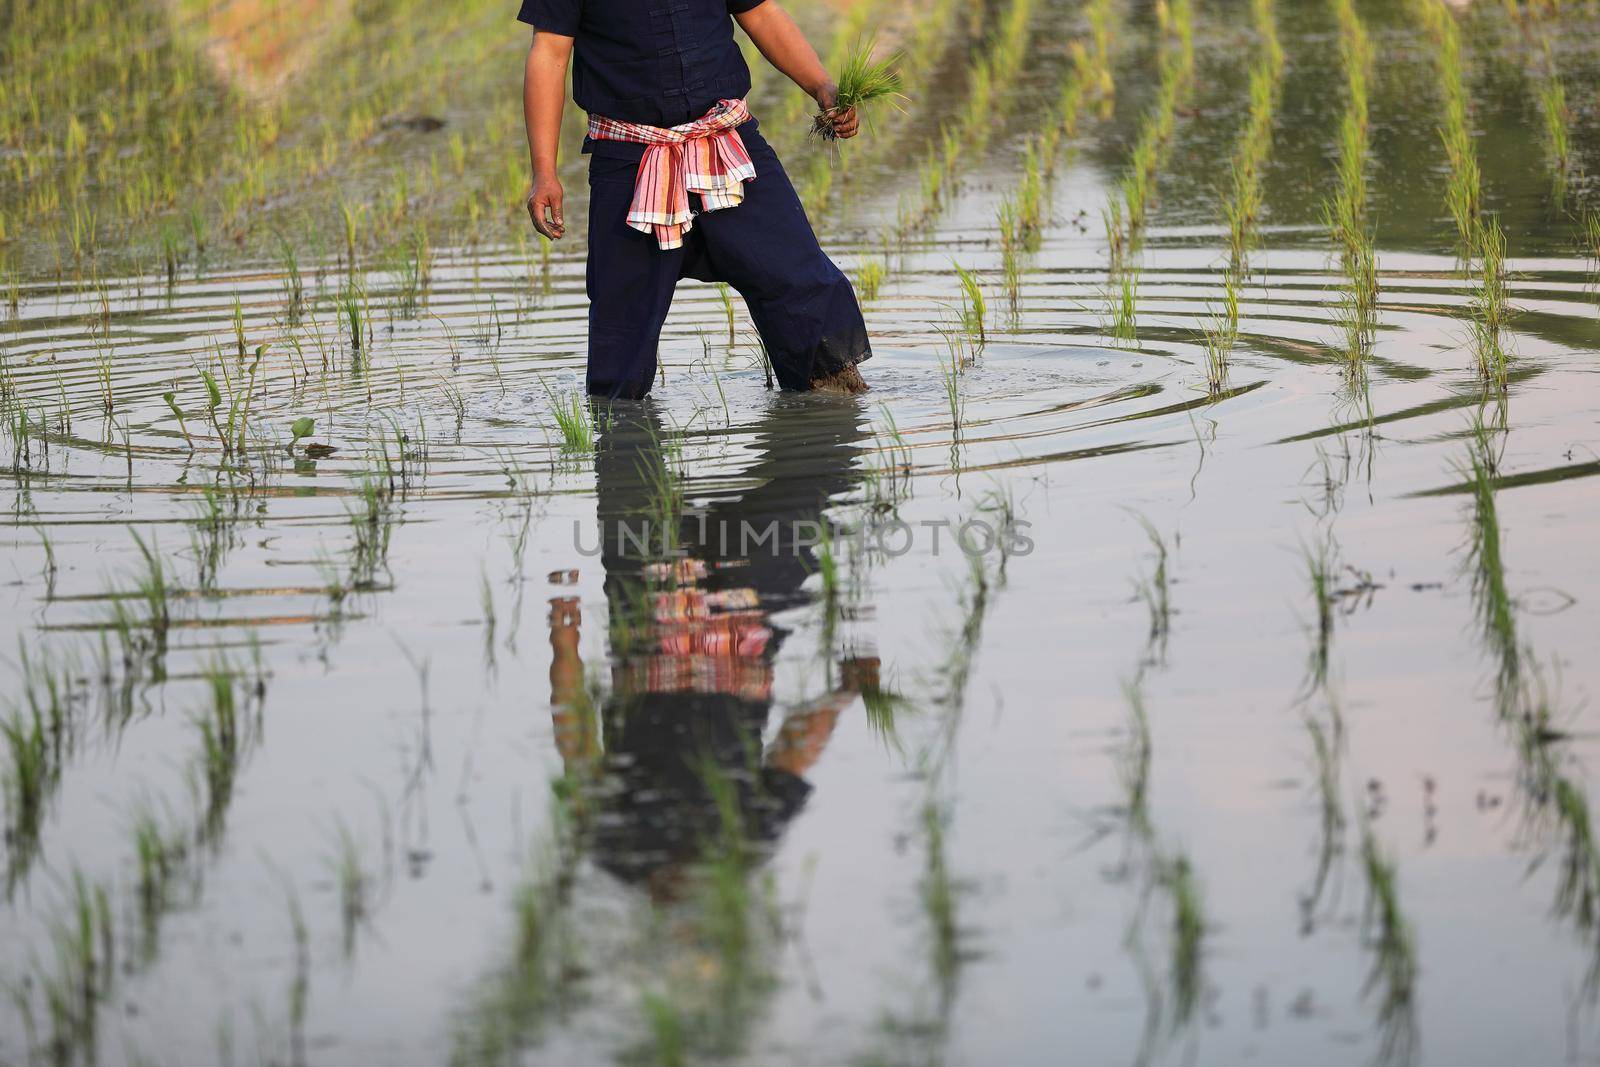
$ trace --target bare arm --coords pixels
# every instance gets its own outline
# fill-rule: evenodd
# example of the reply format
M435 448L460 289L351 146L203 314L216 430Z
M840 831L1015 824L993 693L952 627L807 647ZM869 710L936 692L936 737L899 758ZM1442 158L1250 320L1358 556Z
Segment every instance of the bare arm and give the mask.
M832 111L837 99L837 86L826 71L814 48L778 0L766 0L755 8L734 16L768 61L814 99L824 111ZM842 138L854 137L860 127L855 108L848 108L832 116L836 134Z
M533 175L533 187L527 206L534 225L541 234L552 240L560 240L565 233L562 212L564 191L557 175L559 139L566 94L566 74L574 44L573 38L541 31L535 34L526 61L524 91L524 114Z

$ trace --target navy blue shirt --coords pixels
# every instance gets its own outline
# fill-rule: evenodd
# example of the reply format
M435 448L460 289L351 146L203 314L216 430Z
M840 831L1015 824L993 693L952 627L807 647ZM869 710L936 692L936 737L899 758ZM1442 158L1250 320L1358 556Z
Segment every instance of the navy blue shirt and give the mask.
M733 15L751 10L766 0L523 0L518 19L546 32L575 38L573 84L575 103L588 113L622 121L669 127L696 120L722 99L745 97L751 90L750 70L734 37ZM630 154L642 154L642 146L627 146ZM586 141L585 152L594 146Z

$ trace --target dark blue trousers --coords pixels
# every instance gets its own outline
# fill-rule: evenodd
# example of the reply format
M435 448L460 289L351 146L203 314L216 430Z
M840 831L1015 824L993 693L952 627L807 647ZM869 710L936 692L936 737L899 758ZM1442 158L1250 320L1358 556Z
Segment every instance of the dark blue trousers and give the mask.
M658 340L680 278L726 283L744 297L782 388L806 391L813 380L869 358L871 353L864 321L850 281L823 252L796 193L775 152L750 123L740 129L759 176L745 185L745 201L736 208L699 214L681 249L662 251L654 237L630 228L626 222L638 168L638 159L596 154L591 160L587 291L591 306L587 385L590 394L613 398L640 398L648 393L656 376Z

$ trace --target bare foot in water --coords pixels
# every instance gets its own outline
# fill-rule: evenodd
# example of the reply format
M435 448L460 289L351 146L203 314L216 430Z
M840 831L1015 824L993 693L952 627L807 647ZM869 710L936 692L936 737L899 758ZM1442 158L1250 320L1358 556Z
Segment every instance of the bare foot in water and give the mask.
M862 395L871 389L861 376L857 366L850 365L835 373L817 377L812 380L811 386L814 391L844 395Z

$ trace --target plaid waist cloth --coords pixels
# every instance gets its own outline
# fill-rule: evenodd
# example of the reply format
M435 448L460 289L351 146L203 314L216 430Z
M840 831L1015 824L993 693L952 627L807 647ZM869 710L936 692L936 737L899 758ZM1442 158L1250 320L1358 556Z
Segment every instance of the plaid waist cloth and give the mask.
M744 100L723 99L699 120L669 128L622 122L591 114L588 133L592 139L640 143L648 146L642 159L627 220L628 226L656 237L661 250L680 248L695 216L690 207L689 192L700 194L704 212L736 207L744 200L744 182L756 178L755 167L736 128L751 117Z

